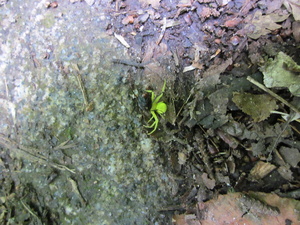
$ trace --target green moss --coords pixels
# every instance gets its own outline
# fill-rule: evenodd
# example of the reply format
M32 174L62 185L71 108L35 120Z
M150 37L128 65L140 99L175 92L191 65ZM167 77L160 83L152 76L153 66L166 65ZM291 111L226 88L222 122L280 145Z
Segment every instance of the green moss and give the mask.
M54 23L55 25L55 19L53 14L47 13L46 14L43 20L41 20L42 25L46 28L50 28L53 27Z

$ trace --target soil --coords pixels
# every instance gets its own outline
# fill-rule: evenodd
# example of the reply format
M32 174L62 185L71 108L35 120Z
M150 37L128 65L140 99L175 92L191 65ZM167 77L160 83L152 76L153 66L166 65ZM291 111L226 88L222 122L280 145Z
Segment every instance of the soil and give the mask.
M0 224L270 224L300 224L300 218L300 106L300 31L300 4L293 0L258 1L238 0L182 0L175 3L168 0L107 0L33 1L27 0L0 0L1 31L0 40L0 111Z

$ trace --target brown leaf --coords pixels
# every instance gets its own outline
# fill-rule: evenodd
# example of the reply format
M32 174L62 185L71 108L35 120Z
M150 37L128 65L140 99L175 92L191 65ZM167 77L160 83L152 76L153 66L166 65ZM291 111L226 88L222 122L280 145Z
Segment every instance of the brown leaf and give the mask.
M300 42L300 22L298 22L294 21L292 27L293 34L294 38L296 41L296 42Z
M200 225L200 223L195 214L182 214L180 215L174 215L172 219L173 219L173 223L176 225Z
M149 5L150 5L155 9L159 9L160 5L160 0L140 0L138 1L148 6Z
M284 4L288 11L292 13L294 18L296 21L300 21L300 4L299 0L285 0L284 3Z
M214 189L216 183L217 182L213 179L208 178L208 174L207 173L203 173L201 177L203 181L203 182L207 188L211 190Z
M122 21L123 26L124 25L131 24L134 22L134 17L131 15L126 16Z
M275 169L276 169L276 166L272 165L271 163L267 163L262 161L258 161L252 169L251 168L250 175L251 179L258 180L262 179L263 178Z
M219 65L213 65L211 66L204 72L203 77L214 76L212 75L223 73L226 69L227 67L233 63L232 58L228 58L226 61Z
M277 24L277 22L281 22L287 19L289 15L289 14L284 15L280 15L275 13L273 13L266 15L262 15L262 11L261 10L257 10L254 15L249 16L245 19L248 20L250 19L250 23L245 26L244 29L248 37L252 38L253 39L258 39L260 36L265 35L271 33L271 31L281 28L281 25ZM252 19L249 18L252 16Z
M281 198L275 194L268 194L256 192L250 192L246 194L242 193L232 193L225 195L221 195L216 199L203 203L198 203L198 208L201 209L201 214L204 219L200 220L202 225L231 224L263 225L278 224L286 224L286 218L293 224L299 224L298 215L300 208L300 202L296 200L284 198Z
M220 12L214 8L204 7L199 15L199 16L202 21L211 16L218 17L220 14Z
M299 150L295 148L291 148L283 146L282 146L279 151L281 155L284 159L286 163L287 163L293 167L297 167L297 166L300 161L300 155Z
M234 27L240 23L241 23L242 19L240 18L232 18L234 19L227 20L224 24L225 27Z
M279 9L280 9L281 5L282 7L283 0L266 0L265 5L266 7L267 5L267 14L271 13Z

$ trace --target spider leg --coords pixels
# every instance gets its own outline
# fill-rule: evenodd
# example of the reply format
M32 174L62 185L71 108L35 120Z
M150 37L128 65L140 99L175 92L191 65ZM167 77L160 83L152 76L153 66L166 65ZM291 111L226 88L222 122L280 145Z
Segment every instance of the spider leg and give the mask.
M144 125L144 127L149 128L150 128L154 127L155 123L154 121L152 124L148 126Z
M151 128L155 125L156 121L154 115L156 116L154 111L151 111L152 116L148 122L146 123L148 123L154 119L154 122L150 125L146 126L145 124L144 127L149 128Z
M146 90L146 92L151 93L151 102L153 103L155 100L155 95L153 91L151 90Z
M154 119L154 123L150 126L153 127L154 126L153 130L149 133L147 134L149 135L155 132L158 126L159 121L157 116L153 110L151 113Z
M153 104L152 102L153 105L158 103L160 99L163 95L165 90L166 82L165 80L164 83L163 87L161 91L161 94L154 99L156 100L153 100L152 98L152 100ZM153 96L155 97L155 95Z
M148 121L147 123L148 123L154 119L153 115Z

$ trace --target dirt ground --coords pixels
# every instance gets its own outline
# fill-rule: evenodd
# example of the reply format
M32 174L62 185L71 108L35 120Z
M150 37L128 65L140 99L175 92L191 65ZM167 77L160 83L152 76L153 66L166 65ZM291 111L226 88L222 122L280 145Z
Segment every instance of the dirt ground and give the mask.
M0 0L1 31L0 96L0 224L254 224L300 224L300 3L296 0L179 0L175 2L167 0L84 0L39 1L23 0Z

